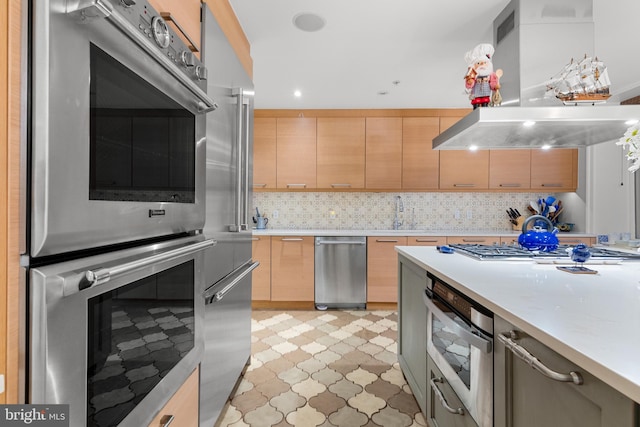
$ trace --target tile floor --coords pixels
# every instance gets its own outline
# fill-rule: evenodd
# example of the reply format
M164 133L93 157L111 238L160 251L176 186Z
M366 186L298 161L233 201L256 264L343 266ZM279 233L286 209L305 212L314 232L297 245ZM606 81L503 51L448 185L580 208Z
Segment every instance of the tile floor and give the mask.
M318 426L323 427L389 427L426 426L425 420L397 363L397 313L390 311L292 311L254 310L252 318L252 360L235 393L224 408L216 427Z

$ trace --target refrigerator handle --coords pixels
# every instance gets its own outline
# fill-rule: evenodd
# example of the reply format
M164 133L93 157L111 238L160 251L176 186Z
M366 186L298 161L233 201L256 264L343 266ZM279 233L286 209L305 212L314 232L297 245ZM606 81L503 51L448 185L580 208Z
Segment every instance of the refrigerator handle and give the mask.
M236 111L236 150L237 154L236 159L236 191L235 224L228 227L230 232L248 231L250 222L249 209L250 200L249 199L250 156L249 152L250 138L250 112L249 99L244 96L244 92L242 88L236 88L232 90L232 95L237 98Z

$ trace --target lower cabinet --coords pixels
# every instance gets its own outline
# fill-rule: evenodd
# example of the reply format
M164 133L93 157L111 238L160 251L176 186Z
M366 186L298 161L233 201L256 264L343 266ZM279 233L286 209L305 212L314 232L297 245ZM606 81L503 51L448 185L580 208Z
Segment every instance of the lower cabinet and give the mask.
M314 236L271 236L271 301L297 301L314 302Z
M261 263L252 273L252 300L257 301L267 301L271 300L271 236L253 236L252 249L252 259Z
M494 316L494 370L495 412L494 417L495 427L530 427L551 426L574 427L627 427L638 426L638 414L636 404L631 400L499 317ZM529 353L537 359L534 363L567 377L568 382L551 379L514 354L510 347L523 354ZM583 384L576 384L570 381L571 377L570 373L578 373L582 378Z
M427 328L427 309L423 301L423 295L427 285L426 271L418 267L412 262L400 256L398 266L399 270L398 325L398 361L404 375L424 415L426 416L427 382L427 362L426 358Z
M374 302L397 303L398 291L398 256L394 246L407 246L407 237L392 236L388 237L380 236L367 238L367 302Z
M428 389L427 400L427 411L426 420L429 426L436 427L477 427L477 425L458 397L441 372L431 358L427 355L427 385ZM551 423L547 424L539 424L538 427L547 426L569 427L562 424ZM446 406L453 410L462 409L456 413L447 410ZM519 424L514 424L513 427L524 427Z
M173 423L174 426L187 427L198 427L199 423L199 414L198 410L199 400L199 369L196 369L160 411L149 425L149 427L163 427Z

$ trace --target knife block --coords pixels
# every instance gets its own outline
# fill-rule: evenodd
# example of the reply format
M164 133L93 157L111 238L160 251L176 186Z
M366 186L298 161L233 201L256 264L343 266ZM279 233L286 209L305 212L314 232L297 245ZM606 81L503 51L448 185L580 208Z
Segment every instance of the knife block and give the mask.
M522 231L522 227L525 220L525 218L521 216L516 219L517 223L518 224L512 224L512 229L515 231Z

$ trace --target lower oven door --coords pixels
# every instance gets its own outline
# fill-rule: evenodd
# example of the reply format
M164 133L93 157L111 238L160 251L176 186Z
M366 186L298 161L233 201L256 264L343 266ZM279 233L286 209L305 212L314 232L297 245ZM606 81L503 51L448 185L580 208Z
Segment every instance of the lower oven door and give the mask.
M29 402L35 404L70 404L70 426L146 426L200 362L203 350L202 330L204 305L200 296L203 291L203 251L215 243L201 235L32 269L30 273Z
M452 388L471 416L480 427L493 427L493 364L492 341L491 337L472 327L443 301L439 300L439 296L427 290L423 297L428 310L427 327L427 352Z
M31 91L30 175L31 179L30 257L39 257L202 229L205 221L205 154L206 112L216 105L207 95L205 75L194 70L203 68L194 56L186 56L185 48L168 26L167 48L162 49L151 36L154 29L163 28L161 19L146 1L76 2L64 0L33 1L33 43ZM86 4L106 5L111 8L109 16L102 17L91 9L68 13ZM186 66L179 58L188 58L190 66Z

